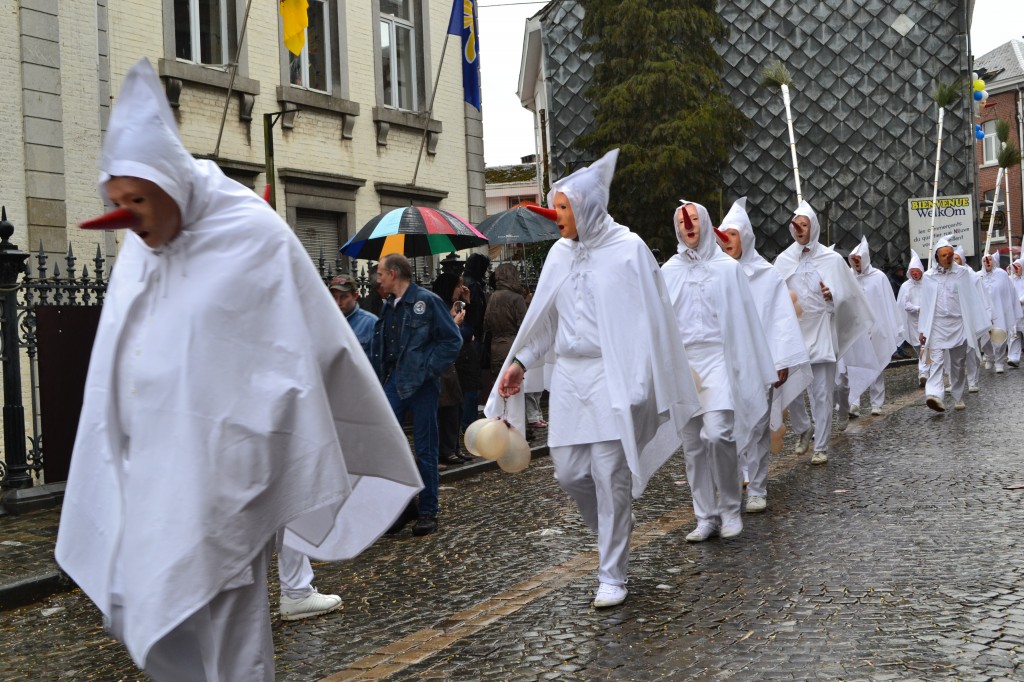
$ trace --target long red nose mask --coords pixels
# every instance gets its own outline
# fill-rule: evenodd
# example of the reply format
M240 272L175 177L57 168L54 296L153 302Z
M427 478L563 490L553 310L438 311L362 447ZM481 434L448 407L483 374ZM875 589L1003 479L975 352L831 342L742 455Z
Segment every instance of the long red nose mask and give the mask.
M138 226L140 222L137 216L126 208L120 208L103 215L83 222L79 224L80 229L97 230L112 230L130 228Z
M557 214L555 210L534 205L526 205L527 209L552 221L556 221Z
M718 238L724 242L729 242L729 236L717 227L713 227L713 231Z
M791 226L795 229L799 231L801 228L795 221L791 221Z

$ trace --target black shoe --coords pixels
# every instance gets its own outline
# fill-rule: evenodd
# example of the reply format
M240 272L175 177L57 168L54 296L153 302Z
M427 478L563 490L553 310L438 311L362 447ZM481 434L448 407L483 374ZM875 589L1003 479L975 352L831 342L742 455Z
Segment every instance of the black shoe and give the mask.
M424 516L418 518L413 528L412 533L413 535L418 537L427 535L436 531L437 529L437 519L433 516Z
M414 520L418 519L418 511L414 501L408 506L406 508L392 525L385 533L387 535L394 535L398 533L409 523Z
M438 460L439 465L444 466L452 466L461 465L464 461L455 455L447 455L445 456L440 456Z

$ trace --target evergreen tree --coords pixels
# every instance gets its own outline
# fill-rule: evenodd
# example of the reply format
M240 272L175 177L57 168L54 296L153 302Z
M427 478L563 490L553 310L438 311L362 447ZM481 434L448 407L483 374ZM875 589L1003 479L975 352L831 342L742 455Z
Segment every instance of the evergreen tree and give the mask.
M672 212L682 198L707 205L713 218L719 217L721 171L747 121L726 95L720 75L723 64L712 43L728 39L728 30L717 14L715 0L589 0L585 3L584 36L592 57L600 60L585 95L595 104L595 128L577 140L577 146L594 158L617 146L621 150L611 196L610 212L616 220L631 227L652 247L671 255L677 242L670 228Z

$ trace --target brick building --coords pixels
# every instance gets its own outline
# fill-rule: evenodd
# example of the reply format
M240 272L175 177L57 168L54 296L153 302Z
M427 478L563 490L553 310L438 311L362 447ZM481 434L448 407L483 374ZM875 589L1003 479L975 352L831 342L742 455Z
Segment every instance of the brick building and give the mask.
M975 69L985 81L989 97L985 106L980 107L980 123L985 133L984 141L978 143L976 155L978 167L977 194L981 217L981 239L983 245L987 235L995 186L999 169L997 160L1000 144L996 134L996 122L1001 119L1007 122L1010 128L1010 140L1020 148L1024 111L1024 40L1014 39L975 59ZM1009 181L1004 183L996 206L992 242L1001 250L1008 248L1008 239L1013 239L1014 253L1018 253L1021 242L1024 207L1024 183L1021 164L1007 169Z

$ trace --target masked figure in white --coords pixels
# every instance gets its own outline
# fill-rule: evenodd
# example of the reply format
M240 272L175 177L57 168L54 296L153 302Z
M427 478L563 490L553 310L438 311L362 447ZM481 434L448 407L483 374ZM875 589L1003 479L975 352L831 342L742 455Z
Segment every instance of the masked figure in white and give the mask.
M553 357L554 366L550 382L548 443L558 482L575 501L586 524L598 535L599 585L593 604L598 608L612 607L626 600L627 565L632 524L631 497L639 497L653 474L680 445L683 425L700 406L659 267L643 241L608 215L609 190L618 153L615 149L589 167L577 171L554 184L548 196L562 237L548 253L533 299L485 408L487 416L501 416L506 398L509 419L517 428L524 429L523 373L543 373L546 358Z
M980 278L992 308L994 332L984 341L981 350L985 357L985 368L989 369L994 364L996 374L1004 373L1008 352L1008 343L1009 335L1014 333L1022 315L1021 306L1014 287L1007 273L999 267L999 253L983 256L981 274Z
M1019 305L1020 304L1024 310L1024 261L1017 259L1011 265L1009 276ZM1015 368L1019 367L1021 355L1021 332L1024 331L1024 318L1017 325L1016 331L1010 335L1008 354L1008 366Z
M919 324L922 284L924 272L923 264L919 256L912 251L910 263L907 271L909 279L902 283L897 298L897 312L901 317L902 323L903 339L913 347L918 356L919 387L924 388L928 375L928 365L927 360L921 350L918 329Z
M922 349L930 363L929 376L926 385L926 401L929 408L941 412L945 411L943 381L944 372L949 373L952 393L956 409L965 409L966 361L968 353L978 352L979 338L988 331L991 321L979 291L974 281L974 274L971 269L954 262L954 251L947 238L941 238L936 242L933 252L933 265L923 277L918 333Z
M874 316L874 322L868 334L860 337L840 360L837 369L838 378L836 400L840 424L844 423L846 415L858 417L861 397L865 389L870 389L871 414L879 415L885 399L884 371L897 347L902 341L901 318L897 313L895 296L888 278L885 274L871 265L870 250L866 237L862 237L860 244L849 255L850 268L854 273Z
M765 334L776 372L776 380L768 392L768 401L772 405L757 422L747 445L739 450L740 469L747 481L745 510L750 513L763 512L767 506L767 482L770 448L770 433L782 425L782 410L806 389L812 377L809 359L793 301L783 280L772 265L756 251L754 233L745 207L746 197L735 201L723 220L719 231L724 251L739 262L750 284L750 291Z
M974 393L979 391L981 364L981 349L988 337L987 329L982 338L978 340L977 348L968 348L965 363L969 392ZM981 280L981 273L975 271L966 265L966 257L962 246L958 245L954 247L954 263L966 268L971 273L971 282L980 296L990 321L993 317L992 305L988 294ZM947 393L949 389L949 369L947 366L946 371Z
M873 317L859 285L843 257L818 242L820 227L815 212L803 200L789 227L795 242L776 258L775 267L793 293L801 310L800 325L810 359L813 376L808 392L814 423L812 428L802 396L798 396L789 407L791 426L798 435L796 454L803 454L813 444L812 464L826 464L827 449L832 423L837 362L860 336L867 334L873 322Z
M56 547L57 562L99 607L108 630L125 644L135 663L155 680L274 680L274 662L266 574L274 536L283 528L286 547L324 561L353 558L383 533L422 485L407 443L363 350L290 227L252 191L225 177L212 161L195 161L180 141L164 89L148 61L136 64L124 77L102 148L100 192L106 204L130 219L110 282L93 348Z

